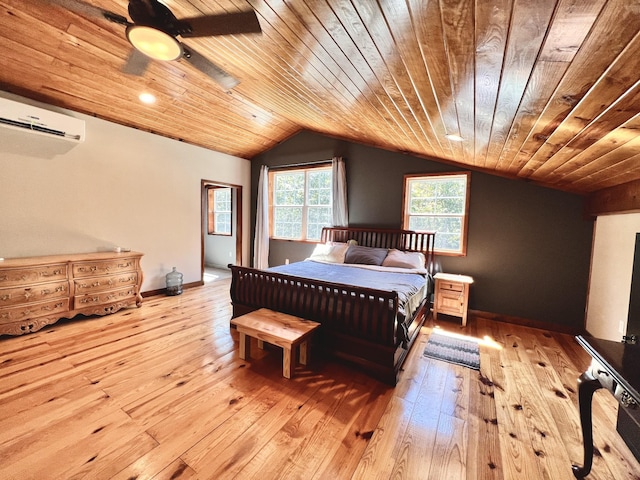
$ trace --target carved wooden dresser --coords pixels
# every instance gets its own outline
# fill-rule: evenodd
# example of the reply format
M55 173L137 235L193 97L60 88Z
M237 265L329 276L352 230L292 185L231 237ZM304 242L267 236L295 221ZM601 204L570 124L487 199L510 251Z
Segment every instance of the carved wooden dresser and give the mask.
M143 254L136 252L99 252L95 253L16 258L0 261L0 334L17 335L36 331L63 318L70 318L79 314L90 315L103 315L115 312L122 308L133 305L140 306L142 301L140 291L143 278L140 261Z

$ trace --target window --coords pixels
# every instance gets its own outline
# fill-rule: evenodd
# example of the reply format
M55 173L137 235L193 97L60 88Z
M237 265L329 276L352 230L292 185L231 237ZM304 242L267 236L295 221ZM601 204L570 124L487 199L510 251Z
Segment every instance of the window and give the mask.
M321 237L321 232L323 227L332 225L332 170L330 166L324 166L301 169L273 170L269 172L270 221L271 237L279 239L318 241Z
M232 233L232 193L230 187L223 187L209 186L207 191L208 197L208 233L215 235L225 235L230 236Z
M466 244L469 195L469 188L470 172L451 174L405 175L403 207L403 226L407 229L419 231L435 231L435 251L440 254L459 255L466 255Z

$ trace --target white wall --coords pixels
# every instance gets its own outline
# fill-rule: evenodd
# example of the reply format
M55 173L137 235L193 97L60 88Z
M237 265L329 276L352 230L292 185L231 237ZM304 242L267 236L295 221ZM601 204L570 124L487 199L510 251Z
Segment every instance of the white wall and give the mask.
M640 229L640 214L636 213L601 216L597 218L595 230L587 311L586 328L589 333L595 337L617 341L621 340L626 331L630 296L636 234Z
M201 280L201 180L205 179L243 186L246 192L250 192L250 161L183 143L77 113L45 105L1 91L0 96L67 114L86 120L86 141L64 154L49 158L4 152L0 141L0 257L8 258L63 253L80 253L107 250L119 245L144 253L142 264L145 277L142 292L165 287L165 276L174 266L183 273L185 284ZM250 203L245 201L243 216L243 262L248 262Z

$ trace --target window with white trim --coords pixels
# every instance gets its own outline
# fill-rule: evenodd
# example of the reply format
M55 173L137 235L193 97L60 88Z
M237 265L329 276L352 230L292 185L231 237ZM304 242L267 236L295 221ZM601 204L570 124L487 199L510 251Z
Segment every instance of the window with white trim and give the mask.
M435 253L449 255L466 255L470 172L461 173L406 175L405 179L403 205L403 228L411 230L436 232L435 241Z
M230 236L232 233L232 193L230 187L209 186L207 189L208 213L208 233L214 235L223 235Z
M332 170L331 166L274 170L269 171L270 223L271 238L306 241L316 241L320 240L322 228L332 225Z

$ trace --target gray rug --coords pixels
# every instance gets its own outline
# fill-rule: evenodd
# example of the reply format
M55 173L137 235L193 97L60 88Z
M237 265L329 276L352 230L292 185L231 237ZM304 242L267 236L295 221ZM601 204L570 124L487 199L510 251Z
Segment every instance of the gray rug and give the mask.
M441 334L434 330L430 336L424 351L424 356L464 366L476 370L480 370L480 363L479 346L476 341L463 339Z

